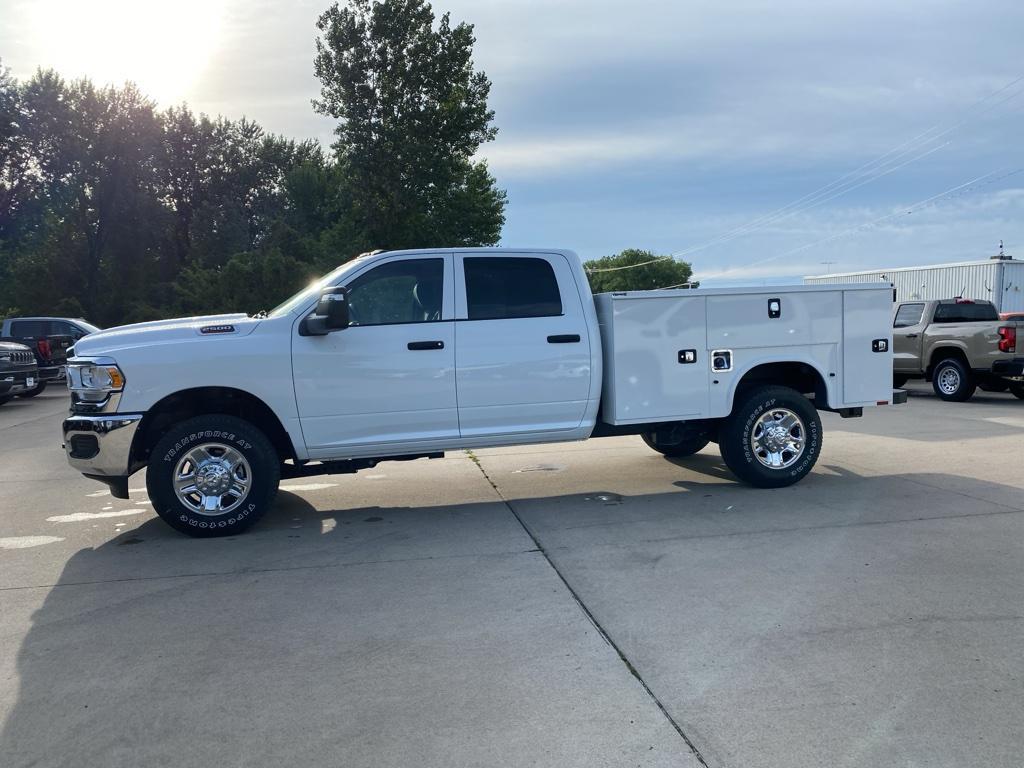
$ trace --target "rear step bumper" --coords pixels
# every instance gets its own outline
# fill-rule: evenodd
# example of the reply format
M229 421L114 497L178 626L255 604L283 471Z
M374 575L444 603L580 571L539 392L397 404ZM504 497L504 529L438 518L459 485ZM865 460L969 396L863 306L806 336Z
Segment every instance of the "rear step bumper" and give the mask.
M995 361L992 366L991 372L995 375L1003 377L1016 378L1024 376L1024 359L1020 358L1016 358L1012 360L1003 360Z

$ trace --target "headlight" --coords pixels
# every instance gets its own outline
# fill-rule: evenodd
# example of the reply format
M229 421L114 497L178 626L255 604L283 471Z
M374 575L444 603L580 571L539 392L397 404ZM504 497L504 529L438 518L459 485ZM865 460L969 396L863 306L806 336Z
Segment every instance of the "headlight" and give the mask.
M85 402L104 402L112 393L122 391L125 383L125 377L112 358L100 358L92 360L71 360L67 367L67 381L68 387L78 400Z
M12 359L11 353L0 353L0 362L5 362L9 363Z
M108 391L120 391L124 385L124 377L117 365L88 365L79 368L81 385L83 389Z

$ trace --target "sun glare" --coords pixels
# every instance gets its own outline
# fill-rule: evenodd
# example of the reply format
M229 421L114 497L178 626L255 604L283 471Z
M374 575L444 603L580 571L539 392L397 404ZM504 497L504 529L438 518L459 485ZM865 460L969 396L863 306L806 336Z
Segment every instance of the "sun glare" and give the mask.
M186 98L208 64L221 39L226 0L177 0L173 2L150 0L36 0L31 6L32 43L40 66L55 69L66 78L89 77L96 85L121 84L129 80L137 83L143 92L164 106Z

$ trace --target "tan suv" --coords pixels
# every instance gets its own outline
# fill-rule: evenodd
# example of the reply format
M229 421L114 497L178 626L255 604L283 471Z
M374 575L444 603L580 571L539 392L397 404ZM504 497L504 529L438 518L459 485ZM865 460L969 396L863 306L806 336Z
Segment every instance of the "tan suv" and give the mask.
M992 302L958 299L902 302L895 307L893 336L894 386L902 386L908 379L923 378L931 382L935 392L940 398L950 401L965 401L973 395L977 387L987 391L1009 391L1024 400L1024 355L1018 357L1016 348L1018 332L1024 330L1024 319L1002 320Z

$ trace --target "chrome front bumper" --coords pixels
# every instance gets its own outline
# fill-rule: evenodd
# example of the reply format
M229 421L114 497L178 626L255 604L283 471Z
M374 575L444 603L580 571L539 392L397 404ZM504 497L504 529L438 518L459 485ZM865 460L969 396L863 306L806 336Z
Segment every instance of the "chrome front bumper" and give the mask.
M98 478L107 477L127 478L132 444L136 432L142 418L142 414L110 414L95 416L75 415L65 419L62 426L64 445L70 465L84 474Z

